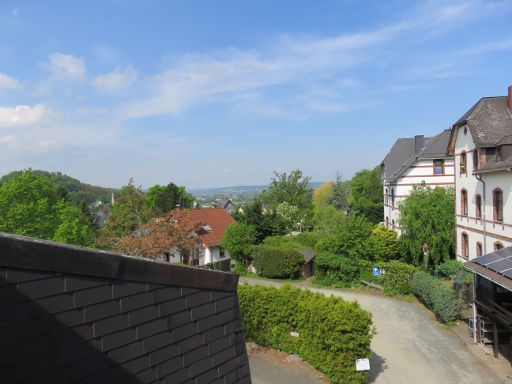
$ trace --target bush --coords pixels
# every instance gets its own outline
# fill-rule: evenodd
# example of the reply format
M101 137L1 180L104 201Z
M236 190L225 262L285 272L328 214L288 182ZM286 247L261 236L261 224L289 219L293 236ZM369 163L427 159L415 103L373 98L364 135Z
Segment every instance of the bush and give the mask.
M264 240L263 244L271 246L282 247L293 249L297 249L306 248L315 249L317 243L319 239L319 234L315 232L304 232L296 235L276 236L272 236L268 237Z
M366 382L367 372L355 372L355 359L369 357L371 353L370 344L374 333L371 315L360 308L359 304L355 302L348 303L337 297L326 297L320 294L287 286L280 288L242 285L238 287L241 316L246 339L253 341L261 345L285 351L289 353L298 353L315 368L326 375L332 383L338 384L343 383L355 384ZM298 332L300 337L290 337L290 331Z
M335 253L342 256L353 258L366 258L370 252L368 240L372 232L371 225L367 219L363 217L348 216L334 228L333 232L319 241L317 248L320 251Z
M400 244L396 232L392 230L386 229L383 225L379 225L373 228L372 233L369 239L371 256L372 260L379 261L388 261L392 260L397 259L399 254L400 248Z
M435 269L435 274L442 277L449 278L454 278L457 274L462 269L462 263L456 260L452 259L453 260L448 260L438 265Z
M264 245L257 247L257 248L253 257L254 265L258 274L265 277L289 278L296 275L304 261L303 255L293 249Z
M462 302L453 289L443 284L440 280L433 277L427 273L422 271L418 271L414 273L411 284L413 292L421 302L422 302L433 311L437 319L444 323L454 322L460 318L463 304Z
M325 285L330 285L342 287L346 287L359 280L359 267L357 262L354 258L345 257L329 252L320 252L315 259L315 281L320 284Z

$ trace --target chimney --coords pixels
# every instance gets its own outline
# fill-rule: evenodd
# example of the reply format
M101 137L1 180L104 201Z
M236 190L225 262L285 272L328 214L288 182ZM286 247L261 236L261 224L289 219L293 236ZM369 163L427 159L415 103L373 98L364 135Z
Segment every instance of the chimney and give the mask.
M417 153L423 148L424 144L424 135L416 135L415 138L415 153Z
M511 113L512 111L512 86L511 84L508 88L508 108Z

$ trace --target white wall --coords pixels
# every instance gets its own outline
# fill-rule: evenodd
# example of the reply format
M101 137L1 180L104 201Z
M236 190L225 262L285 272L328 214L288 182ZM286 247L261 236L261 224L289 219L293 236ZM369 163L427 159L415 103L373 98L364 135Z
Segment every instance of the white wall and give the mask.
M408 197L415 185L421 185L424 183L432 188L439 186L446 187L453 187L454 183L454 161L452 158L444 159L444 175L434 175L434 168L433 163L434 159L428 159L419 160L412 164L395 183L390 184L385 181L384 186L384 195L388 189L388 203L386 206L386 198L384 209L384 223L387 217L389 221L389 227L392 228L393 219L395 224L394 229L400 234L399 221L399 204ZM392 188L395 194L394 205L392 203L391 194Z
M468 237L468 259L471 260L477 256L476 247L477 242L481 242L483 254L493 252L495 243L499 242L506 247L512 245L512 172L500 171L480 174L485 184L485 194L484 185L473 173L473 153L475 146L469 128L464 135L464 127L460 127L456 134L454 147L456 163L455 171L456 223L456 239L457 243L456 252L458 258L463 260L462 255L462 233L466 233ZM492 192L498 186L503 192L503 223L497 223L493 221L493 197ZM461 189L466 189L468 197L468 216L463 216L461 210ZM476 215L476 194L482 195L482 218L478 219ZM466 173L460 173L460 155L464 150L466 154Z

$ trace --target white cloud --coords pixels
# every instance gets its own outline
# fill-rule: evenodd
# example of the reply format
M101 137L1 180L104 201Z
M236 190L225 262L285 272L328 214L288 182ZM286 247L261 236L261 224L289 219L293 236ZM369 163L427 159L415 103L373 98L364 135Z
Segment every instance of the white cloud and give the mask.
M93 79L93 84L96 88L109 91L112 91L126 88L132 85L137 79L138 73L130 66L123 70L117 69L112 72L98 76Z
M7 127L16 127L31 126L47 122L53 114L52 111L43 105L39 104L33 106L21 105L13 107L0 107L0 128Z
M6 74L2 73L0 73L0 92L7 90L15 90L19 88L20 84L18 80Z
M47 69L52 75L55 79L66 80L80 80L84 78L86 73L86 67L83 58L73 56L60 53L55 53L50 55L47 63L43 63L43 67Z
M6 135L4 136L0 136L0 143L7 144L13 144L17 142L18 141L18 137L13 135Z

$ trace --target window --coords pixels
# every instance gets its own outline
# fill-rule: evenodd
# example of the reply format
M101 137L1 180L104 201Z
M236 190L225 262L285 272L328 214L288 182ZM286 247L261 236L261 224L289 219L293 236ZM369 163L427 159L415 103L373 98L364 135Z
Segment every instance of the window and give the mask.
M466 258L466 259L468 258L469 242L467 233L462 233L461 239L462 241L461 245L462 249L462 257Z
M460 155L460 173L466 173L466 169L467 159L466 153L464 150Z
M494 221L499 222L503 222L503 193L501 189L497 188L493 190L493 215Z
M224 258L225 256L225 251L223 247L220 247L219 252L219 254L220 258Z
M480 219L482 218L481 205L481 195L479 194L477 194L475 198L476 212L476 216L479 220Z
M478 170L479 164L479 155L478 150L476 147L473 152L473 169L474 171Z
M443 175L444 173L444 161L442 160L434 160L434 175Z
M483 251L482 253L482 244L479 242L477 242L476 245L476 255L477 257L482 255Z
M395 199L394 188L391 188L391 204L394 208L395 204Z
M467 191L464 189L462 189L461 192L461 215L466 216L468 215L468 208Z
M386 229L387 227L389 230L389 219L386 215L385 222Z
M494 148L486 148L485 151L486 160L490 160L494 157L496 156L496 149Z
M501 242L495 242L494 245L494 251L497 251L505 247L503 245Z
M384 195L385 201L385 205L389 205L388 192L388 188L386 188L385 191L385 197Z
M395 221L393 218L392 223L392 227L394 230L395 226Z

